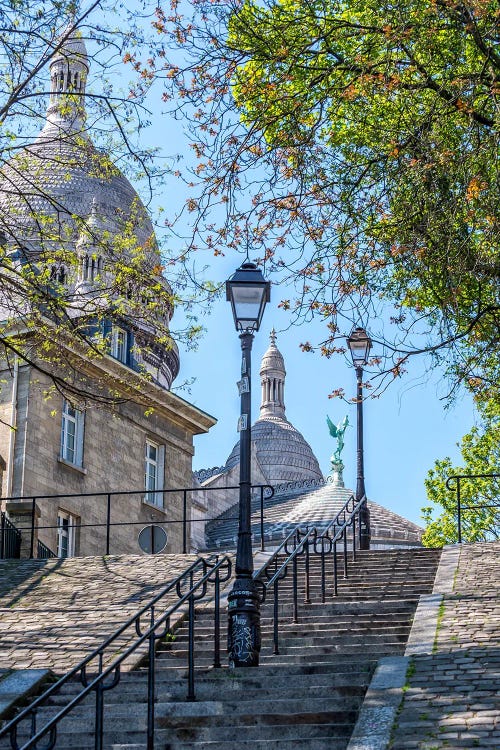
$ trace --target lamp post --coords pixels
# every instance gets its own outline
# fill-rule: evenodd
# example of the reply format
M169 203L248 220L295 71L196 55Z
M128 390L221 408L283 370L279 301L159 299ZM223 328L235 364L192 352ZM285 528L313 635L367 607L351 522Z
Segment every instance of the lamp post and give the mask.
M253 578L253 565L251 531L251 350L255 331L259 330L265 306L270 299L270 282L266 281L255 264L247 261L236 271L226 283L226 297L231 304L236 329L240 334L242 352L241 379L238 384L241 401L241 408L238 426L240 442L239 520L234 585L228 597L228 646L230 666L258 666L261 641L260 634L260 600Z
M357 395L356 399L357 409L357 471L356 502L366 499L360 510L359 525L359 545L361 550L369 550L371 537L370 528L370 512L367 504L365 487L364 474L363 429L363 388L362 384L363 372L363 367L367 364L372 343L371 339L363 328L359 327L353 329L348 337L347 342L355 369L357 382Z

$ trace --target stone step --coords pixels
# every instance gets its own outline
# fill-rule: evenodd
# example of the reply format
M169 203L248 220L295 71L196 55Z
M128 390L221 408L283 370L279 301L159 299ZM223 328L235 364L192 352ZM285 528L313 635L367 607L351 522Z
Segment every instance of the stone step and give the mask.
M315 622L303 629L305 634L316 630L330 630L334 632L368 632L372 629L382 632L393 630L407 630L411 623L411 615L409 611L405 616L390 618L385 614L377 618L364 618L354 615L350 618L340 618L328 619L324 617L322 621ZM197 637L208 637L214 634L214 623L207 619L195 621L195 630ZM294 624L291 620L291 613L288 608L288 618L282 618L283 627L289 629L299 629L303 627L300 622ZM184 637L188 629L186 625L182 625L173 632L175 638L169 642L173 645L180 637ZM261 618L261 633L272 632L272 622L270 618Z
M157 747L170 747L166 743L190 741L201 742L232 742L235 746L235 735L240 731L246 741L261 741L292 740L306 743L312 738L323 738L329 742L334 738L349 738L357 712L333 712L299 713L292 716L288 714L282 715L276 713L239 715L237 719L230 716L208 717L192 717L183 724L169 717L157 719L155 730L155 743ZM62 720L58 728L58 750L69 748L93 748L93 724L84 719L70 721ZM138 719L133 721L134 727L124 727L123 719L105 719L104 747L117 744L139 743L144 742L146 730L146 718L142 722ZM7 750L8 745L2 742L0 750ZM26 741L21 733L18 739Z
M279 638L280 646L283 652L298 648L305 652L305 655L313 655L319 653L326 653L330 650L333 656L338 652L349 654L356 654L361 647L364 653L377 653L380 648L393 648L398 649L407 642L407 637L403 635L378 635L362 636L350 638L330 636L319 637L309 636L307 638L293 637L280 633ZM195 641L194 653L195 665L213 661L214 652L213 645L209 642L202 643ZM187 659L188 653L187 644L180 643L176 649L165 651L158 651L157 658L160 662L178 659ZM273 647L273 638L268 638L262 643L261 654L266 655ZM221 660L226 657L223 649Z
M362 627L337 627L336 623L329 624L323 623L311 628L306 628L299 623L287 622L280 622L281 630L285 637L292 637L305 639L327 637L351 639L392 636L399 637L407 637L411 627L410 623L398 626L392 626L388 624L380 625L373 625ZM181 644L188 640L187 627L177 631L175 640L161 645L162 650L173 650ZM195 626L195 634L198 644L213 643L214 636L213 629L202 629ZM261 634L263 641L272 637L273 631L271 627L267 626L261 629Z
M288 678L269 686L265 680L255 681L253 687L247 681L242 685L239 681L227 680L224 684L224 695L247 702L256 699L272 698L278 693L282 698L302 700L306 688L308 698L324 698L326 691L333 699L344 698L359 698L364 695L368 681L368 674L359 675L344 673L341 678L334 675L312 675L308 681L307 676L301 676L300 684L290 686ZM105 705L110 706L122 703L131 703L147 700L147 686L144 674L144 679L121 685L119 690L115 689L105 695ZM156 685L156 701L160 703L173 702L185 700L187 692L187 679L174 687L167 683ZM214 682L203 680L195 682L196 699L201 701L212 699L217 686ZM51 703L56 706L65 706L72 697L80 692L79 686L75 685L73 690L68 689L53 697ZM93 705L95 700L93 696L83 700L82 705Z
M365 658L363 654L346 655L342 654L335 654L335 658L328 662L321 662L304 665L290 664L284 670L282 665L275 664L268 660L257 667L249 669L240 668L236 669L231 669L226 666L219 668L208 667L195 669L195 680L210 680L224 682L229 679L238 681L244 686L248 681L261 680L266 683L280 677L285 674L287 679L295 679L300 680L311 675L328 674L342 675L351 673L360 674L370 671L376 663L376 659ZM164 660L158 659L157 683L163 681L168 682L174 678L169 677L169 664L164 664ZM143 666L124 676L129 679L134 679L147 673L147 668ZM185 662L184 664L184 674L182 669L178 670L177 680L184 679L187 675Z
M309 629L298 628L296 623L280 621L280 634L285 638L303 639L304 644L314 643L314 639L323 638L331 638L335 641L341 640L347 643L352 642L356 643L361 639L367 639L368 643L372 639L392 638L397 639L407 639L411 626L408 622L407 626L395 627L376 627L351 629L347 628L337 628L333 626L328 626L325 622L322 626L317 624ZM166 653L174 651L188 642L188 634L183 630L179 634L174 642L159 645L158 652ZM195 629L195 637L198 647L205 649L213 649L214 633ZM261 635L263 645L273 640L273 630L269 628L262 628ZM223 639L221 636L221 650L225 649L225 633Z
M301 663L324 661L329 658L334 660L338 654L344 657L359 655L361 647L365 659L375 659L392 654L399 654L404 652L404 642L398 642L374 644L367 646L340 643L319 645L306 648L299 642L288 644L280 638L279 645L282 661L286 657L290 657L290 663L296 663L297 654L301 654ZM180 650L171 656L162 654L158 654L157 669L168 668L172 663L176 666L187 665L188 650ZM199 667L211 666L213 662L213 655L209 652L199 652L195 651L195 664ZM261 663L273 657L271 643L269 647L261 650L260 655Z
M255 716L257 724L262 716L281 716L290 715L307 717L311 715L322 714L339 717L358 708L361 696L326 696L324 691L322 696L293 698L275 695L271 701L265 696L258 699L248 700L241 696L234 696L218 700L203 700L189 701L184 700L178 701L158 702L155 706L156 719L159 726L167 719L172 727L197 725L203 721L204 725L222 726L231 721L240 721L241 717ZM140 729L145 727L146 713L146 703L135 700L129 703L120 702L107 705L106 720L118 723L126 719L128 725ZM69 716L60 721L61 731L80 731L95 717L95 701L91 700L80 705L77 717ZM58 706L51 706L38 711L37 718L41 725L57 714Z
M326 750L325 738L278 739L254 740L238 739L237 744L238 750L296 750L300 748L310 750ZM204 740L197 742L171 740L164 746L164 750L205 750L235 750L235 739L225 741L210 741ZM327 750L345 750L346 742L345 736L339 739L328 737L327 742ZM146 750L146 745L112 745L110 750ZM75 748L72 750L81 750Z
M186 728L175 731L169 729L155 729L155 746L164 750L201 750L206 747L216 750L240 750L263 750L275 748L277 750L294 750L298 748L310 750L344 750L352 729L352 723L338 724L308 724L304 726L296 725L292 727L285 723L269 727L264 725L253 727L246 725L230 726L221 731L199 728ZM119 731L113 729L104 732L103 747L115 750L142 750L146 749L145 738L145 731ZM56 746L57 750L93 750L94 744L92 729L80 733L60 734ZM10 743L0 742L0 750L11 750ZM240 732L244 738L235 740L235 735Z

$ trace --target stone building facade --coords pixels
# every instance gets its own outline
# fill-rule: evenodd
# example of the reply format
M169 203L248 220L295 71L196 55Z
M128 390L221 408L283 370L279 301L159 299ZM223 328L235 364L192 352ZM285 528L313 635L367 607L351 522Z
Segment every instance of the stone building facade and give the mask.
M108 352L98 357L89 357L85 346L78 347L56 334L51 345L58 356L41 370L7 351L0 360L0 454L6 465L2 482L2 509L22 533L22 555L37 554L37 539L59 556L76 555L139 553L138 534L143 527L155 522L167 531L166 553L182 552L184 497L173 489L192 487L193 435L207 432L216 420L169 390L180 368L176 343L164 335L173 312L170 305L160 311L163 336L139 314L123 311L118 316L112 302L113 316L100 315L97 335L107 342ZM14 268L44 264L48 246L57 245L56 239L37 236L37 224L60 227L60 246L77 257L77 273L64 267L64 258L53 265L50 277L68 300L69 315L86 308L98 297L97 288L113 282L113 262L130 242L144 250L145 273L159 274L160 258L152 224L139 197L125 176L94 147L85 124L84 93L89 64L84 40L73 33L50 62L51 94L45 125L36 139L3 168L0 178L0 222L3 229L3 243ZM54 388L53 373L63 380L69 376L86 391L110 398L80 401ZM0 301L4 320L13 314L5 294ZM129 310L138 297L141 289L132 289ZM155 281L168 291L168 282L160 275ZM109 512L107 496L98 493L112 493ZM32 518L36 524L34 539L31 532ZM187 513L191 513L189 493Z
M269 546L277 546L297 524L324 525L334 518L354 492L344 486L341 469L337 466L330 477L324 478L312 449L303 436L286 418L284 397L286 371L283 357L276 345L276 335L272 330L269 347L262 359L260 370L262 392L259 419L252 425L251 450L252 484L272 485L275 495L264 500L264 541ZM205 507L196 509L197 521L193 526L193 543L199 549L218 549L236 547L238 524L238 493L239 471L239 442L233 449L224 466L196 473L202 488L209 489L204 499ZM421 545L422 528L369 499L368 504L371 515L372 547L410 546ZM261 528L259 492L253 493L251 522L254 542L260 541ZM208 520L204 527L199 519L204 516Z

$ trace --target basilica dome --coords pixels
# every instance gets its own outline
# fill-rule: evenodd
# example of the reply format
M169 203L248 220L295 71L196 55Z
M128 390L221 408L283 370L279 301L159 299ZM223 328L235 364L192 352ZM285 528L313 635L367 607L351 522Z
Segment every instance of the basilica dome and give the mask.
M259 419L254 424L251 429L251 441L255 456L266 479L272 485L287 482L323 481L323 477L317 460L310 446L302 435L286 418L284 395L286 372L283 357L276 345L276 335L273 329L270 338L270 344L262 359L260 371L262 395ZM227 472L239 463L239 441L234 447L225 465Z
M0 219L7 251L14 258L21 257L35 263L39 255L52 249L66 250L77 255L80 271L68 283L72 294L90 294L92 284L103 269L112 274L114 264L130 257L140 259L142 275L149 279L154 277L169 296L172 292L169 284L159 273L161 262L153 227L145 207L132 185L107 154L101 151L93 144L86 124L85 89L89 65L85 42L78 34L72 33L50 61L51 94L44 126L34 141L18 152L0 171ZM158 385L169 389L179 370L178 349L172 340L168 346L158 345L150 324L143 324L136 315L136 320L129 320L131 332L129 350L133 352L138 369L147 369ZM168 324L172 315L172 307L166 304L160 312L162 325ZM139 295L141 291L134 290L125 293Z

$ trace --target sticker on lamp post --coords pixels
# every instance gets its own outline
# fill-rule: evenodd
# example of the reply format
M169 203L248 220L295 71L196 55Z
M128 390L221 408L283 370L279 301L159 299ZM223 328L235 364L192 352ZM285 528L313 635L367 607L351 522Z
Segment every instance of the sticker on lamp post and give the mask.
M248 416L247 414L243 414L239 417L237 429L239 433L240 432L246 430L248 426Z
M251 392L250 391L250 387L249 380L248 376L244 376L237 384L238 390L240 395Z

